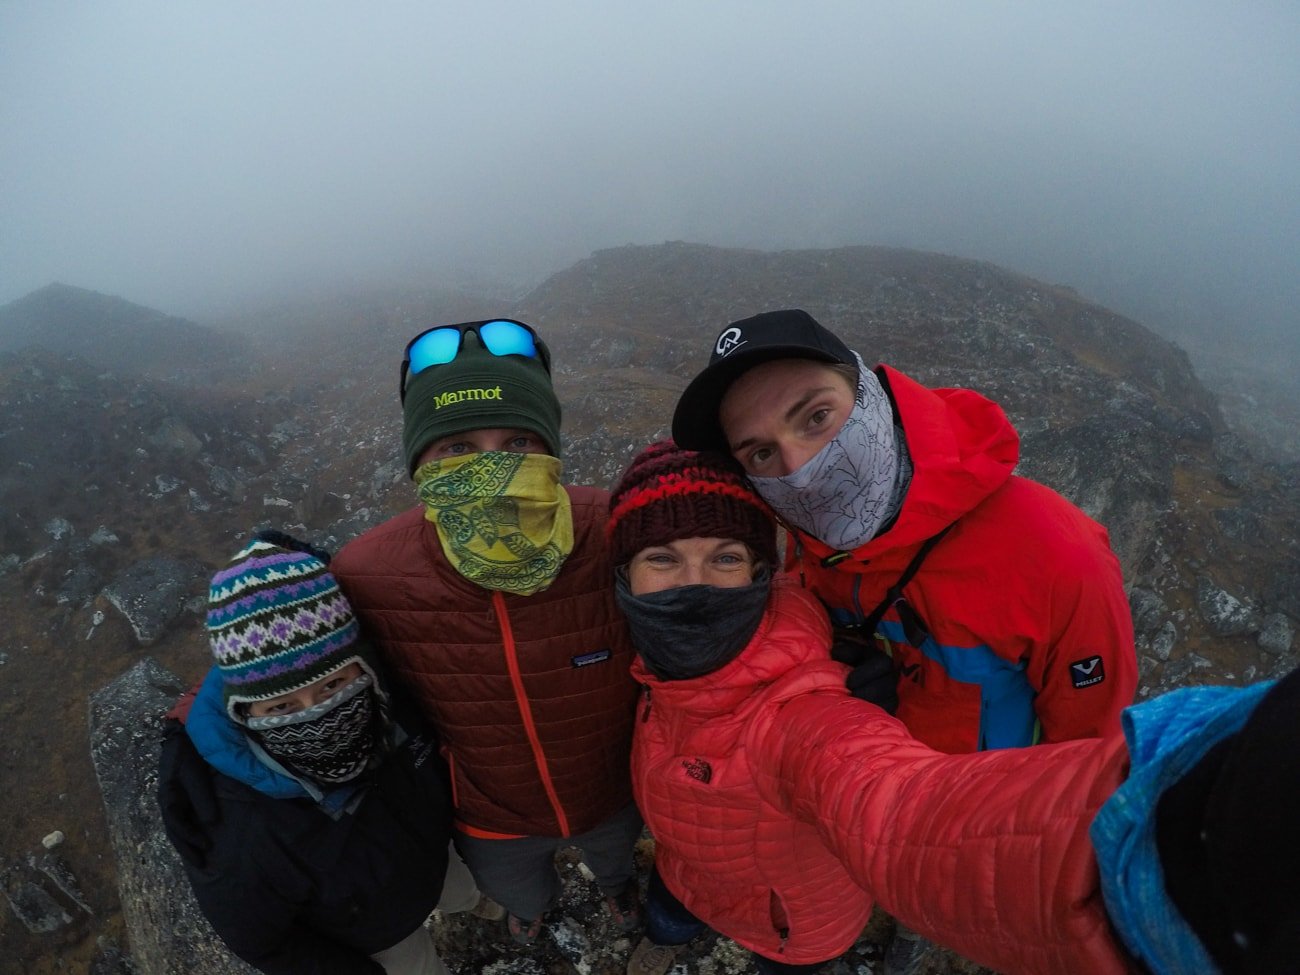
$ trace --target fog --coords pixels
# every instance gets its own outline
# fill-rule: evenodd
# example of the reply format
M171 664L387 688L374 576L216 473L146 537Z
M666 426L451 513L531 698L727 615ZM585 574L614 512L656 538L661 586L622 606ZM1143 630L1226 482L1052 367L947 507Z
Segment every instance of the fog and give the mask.
M7 0L0 12L0 303L57 279L195 317L291 289L476 279L521 287L602 247L673 240L773 249L868 243L907 246L993 261L1079 291L1164 328L1238 335L1247 349L1274 354L1300 348L1300 4L1281 2L800 2L380 3Z

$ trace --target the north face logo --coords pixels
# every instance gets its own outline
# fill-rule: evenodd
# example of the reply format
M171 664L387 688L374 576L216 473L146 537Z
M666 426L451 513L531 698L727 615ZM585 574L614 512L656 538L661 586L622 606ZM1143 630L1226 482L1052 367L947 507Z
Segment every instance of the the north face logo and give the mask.
M1099 656L1094 656L1070 663L1070 674L1073 686L1079 688L1089 686L1103 682L1105 678L1103 659Z
M701 782L706 783L710 782L712 775L712 769L710 763L703 759L698 758L683 760L683 768L688 776Z
M720 357L724 357L735 351L739 347L745 343L740 328L732 327L723 331L719 336L715 345L715 354Z

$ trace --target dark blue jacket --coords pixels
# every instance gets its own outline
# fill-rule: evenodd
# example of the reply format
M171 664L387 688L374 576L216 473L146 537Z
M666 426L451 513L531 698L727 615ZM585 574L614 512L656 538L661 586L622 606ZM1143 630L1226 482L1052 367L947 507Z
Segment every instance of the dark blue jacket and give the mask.
M409 709L397 713L390 740L393 748L382 763L354 783L324 793L261 763L242 729L228 719L221 704L219 679L210 673L190 710L186 728L171 720L163 743L159 789L165 829L181 856L199 904L213 927L236 955L271 975L382 975L383 969L369 957L410 935L423 923L438 902L446 870L450 835L450 804L445 771L435 740Z

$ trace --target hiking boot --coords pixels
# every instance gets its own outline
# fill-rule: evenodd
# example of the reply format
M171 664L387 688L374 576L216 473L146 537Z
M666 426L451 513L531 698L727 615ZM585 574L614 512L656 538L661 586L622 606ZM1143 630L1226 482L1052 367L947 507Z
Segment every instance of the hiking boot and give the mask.
M475 917L490 921L501 921L506 915L505 908L485 894L481 894L479 900L470 913Z
M673 967L678 950L678 946L656 944L643 936L629 959L626 971L627 975L665 975Z
M883 961L882 975L916 975L929 954L932 943L915 932L899 925L886 949Z
M529 922L519 918L511 913L507 913L507 927L513 942L527 947L535 944L541 932L543 922L541 916Z
M619 893L611 895L607 894L604 901L604 906L615 927L622 933L631 933L640 927L642 922L639 893L635 881L629 881Z

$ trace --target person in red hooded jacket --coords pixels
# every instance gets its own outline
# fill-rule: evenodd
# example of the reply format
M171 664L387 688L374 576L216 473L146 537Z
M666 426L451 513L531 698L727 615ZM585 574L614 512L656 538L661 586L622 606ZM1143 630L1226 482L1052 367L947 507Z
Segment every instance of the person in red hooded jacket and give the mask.
M718 334L708 366L687 386L674 412L673 437L684 448L728 452L744 467L752 484L791 532L787 563L803 585L821 599L837 628L833 656L856 665L849 684L855 694L893 709L917 739L944 752L961 753L1096 736L1117 730L1120 711L1132 701L1138 678L1131 617L1119 567L1105 529L1051 489L1012 473L1019 456L1018 435L999 406L969 389L928 389L885 364L874 369L803 310L780 310L734 322ZM886 956L885 975L909 975L926 949L904 928Z
M1130 610L1106 530L1054 491L1012 473L1018 459L1018 436L999 405L967 389L928 389L885 364L873 369L804 311L785 309L734 322L718 336L708 366L687 386L672 420L674 440L684 448L731 453L790 532L789 564L802 583L823 601L840 631L864 630L892 655L897 684L897 714L917 739L944 752L956 753L1091 737L1113 731L1136 689L1136 666Z

